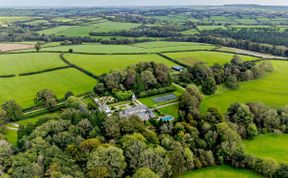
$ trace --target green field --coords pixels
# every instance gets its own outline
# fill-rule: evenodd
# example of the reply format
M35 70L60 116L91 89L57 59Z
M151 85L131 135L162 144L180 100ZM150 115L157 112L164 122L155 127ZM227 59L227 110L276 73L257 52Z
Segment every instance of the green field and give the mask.
M14 22L26 20L32 19L32 17L24 16L0 16L0 25L3 25L10 24Z
M197 27L200 31L207 30L221 29L226 29L226 27L222 26L210 25L212 26L197 26Z
M107 73L114 70L121 70L126 68L127 66L141 62L148 62L153 61L157 63L163 63L170 67L175 66L176 64L160 56L155 54L139 55L90 55L70 54L66 54L65 57L68 61L97 75L100 75L104 73Z
M257 21L253 19L247 19L243 18L245 19L233 19L236 21L242 24L248 24L246 25L253 24L257 24Z
M52 35L57 35L62 36L60 35L69 36L89 36L89 33L92 32L114 32L127 30L140 26L140 24L132 23L113 22L109 21L105 21L105 22L80 26L60 26L53 28L45 30L40 31L38 32L39 34Z
M202 51L198 51L196 52L189 52L169 53L164 54L180 62L181 63L188 65L193 65L200 62L201 61L206 63L211 66L216 63L221 64L229 63L235 54L226 53L222 52ZM242 59L244 61L254 60L258 58L248 56L240 55L239 55Z
M260 178L263 177L254 172L246 169L239 169L231 167L227 165L220 165L222 166L211 167L195 170L189 172L183 175L176 177L177 178Z
M245 152L253 155L260 158L264 158L273 159L277 161L282 162L287 164L288 162L288 147L287 142L288 138L288 134L264 134L266 135L262 135L258 136L252 140L244 141L245 148Z
M260 79L246 82L241 82L239 90L232 91L228 89L223 86L219 86L215 94L211 96L205 96L202 102L201 109L202 112L206 110L209 107L214 107L219 109L223 114L229 106L234 103L239 102L243 103L252 102L262 102L271 107L278 108L287 105L288 97L288 77L287 79L288 73L288 62L284 61L272 61L273 67L274 67L274 71L265 75L265 76Z
M27 76L10 78L1 78L0 81L1 85L0 86L0 103L8 100L15 99L18 103L24 107L30 107L34 105L33 100L37 92L42 89L49 89L54 90L59 98L63 98L65 93L70 90L75 94L79 94L84 93L91 90L96 83L96 81L88 76L75 69L66 69L62 70Z
M214 48L215 48L215 46L210 44L201 43L185 42L176 42L160 41L156 41L158 42L153 42L137 43L133 45L132 46L140 48L143 48L150 52L160 52L171 51L175 51L196 50L210 50Z
M177 96L179 96L183 94L185 90L185 89L175 84L174 84L176 87L176 91L169 93L162 94L153 96L145 97L146 98L141 98L138 100L144 104L149 107L160 106L168 103L175 102L178 100L174 100L161 103L155 103L152 99L156 97L165 96L163 95L173 94ZM168 112L167 114L169 114Z
M160 112L163 113L173 116L175 118L179 117L178 116L178 113L179 109L178 104L175 104L165 107L159 109Z
M97 53L154 53L159 52L176 51L197 50L209 50L215 48L215 46L213 45L201 43L181 42L156 41L158 42L135 43L137 44L129 45L116 45L94 44L88 44L72 46L64 46L54 47L42 49L42 51L69 51L67 50L72 49L76 52Z
M66 64L61 60L59 56L61 54L53 53L43 53L35 54L37 53L33 53L29 54L14 54L0 55L0 75L14 74L18 74L22 73L40 71L46 69L54 68L57 67L66 66Z
M199 32L195 29L191 29L181 32L183 35L192 35L199 34Z

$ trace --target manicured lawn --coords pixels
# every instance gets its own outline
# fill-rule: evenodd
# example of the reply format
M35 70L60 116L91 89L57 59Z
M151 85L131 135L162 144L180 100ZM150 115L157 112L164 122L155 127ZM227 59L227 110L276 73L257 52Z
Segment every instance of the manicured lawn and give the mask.
M17 131L18 132L17 130L11 130L7 129L6 133L4 134L7 141L13 145L14 146L16 146L18 137Z
M75 69L70 69L58 70L56 71L39 74L27 76L10 78L4 78L0 79L0 103L8 100L15 99L18 103L24 107L29 107L33 105L33 100L36 94L40 90L45 89L49 89L54 90L59 98L63 98L65 93L70 90L75 94L79 94L84 93L91 90L96 83L96 80L86 75Z
M245 148L245 152L253 155L260 158L267 158L276 160L287 164L288 162L288 146L287 142L288 138L288 134L264 134L266 135L262 135L258 136L252 140L244 141Z
M179 42L157 41L156 42L152 42L138 43L131 45L113 45L97 44L93 44L93 43L81 45L71 46L62 46L42 49L42 51L69 51L67 50L72 49L76 52L98 53L148 53L176 51L197 50L209 50L215 48L215 46L208 44L202 43L180 42Z
M205 111L209 107L214 107L219 109L222 113L226 112L227 108L232 104L238 102L244 103L251 102L262 102L271 107L278 108L287 105L288 97L288 77L287 79L288 73L288 62L284 61L271 61L274 67L274 71L265 75L265 76L260 79L246 82L242 82L240 85L240 89L234 91L227 89L223 86L219 86L215 94L211 96L206 96L203 100L201 106L201 112Z
M220 165L222 166L211 167L195 170L193 170L183 175L176 177L177 178L260 178L263 177L254 172L246 169L239 169L231 167L227 165Z
M233 57L235 55L233 54L220 52L204 51L198 51L194 52L189 52L169 53L164 54L174 59L179 61L181 63L188 65L193 65L200 62L200 61L205 62L209 65L211 66L216 63L222 64L229 63ZM247 56L239 55L242 59L244 61L254 60L258 58Z
M88 55L70 54L66 54L65 57L68 60L72 63L85 69L97 75L104 74L102 73L107 73L112 70L121 70L126 68L127 66L141 62L148 62L153 61L157 63L163 63L170 67L174 66L176 64L160 56L155 54L143 55Z
M185 90L185 89L175 84L172 84L176 86L176 91L169 93L162 94L158 95L151 96L149 97L141 98L138 100L144 104L149 107L154 107L152 106L158 105L158 106L172 102L173 102L173 99L172 101L169 101L161 103L155 103L153 100L153 98L162 96L170 94L175 94L173 95L179 96L183 94ZM175 101L176 101L175 99L174 102Z
M60 59L59 54L49 53L43 53L35 54L37 53L32 53L30 54L14 54L0 55L0 75L14 74L18 74L22 73L40 71L46 69L54 68L57 67L66 66L66 64Z
M179 109L178 104L175 104L165 107L159 109L160 112L173 116L175 118L179 117L178 116L178 113Z

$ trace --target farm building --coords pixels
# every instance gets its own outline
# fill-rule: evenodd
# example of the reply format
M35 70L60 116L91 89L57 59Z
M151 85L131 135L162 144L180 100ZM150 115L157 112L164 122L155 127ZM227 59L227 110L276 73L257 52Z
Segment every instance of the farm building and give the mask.
M176 71L180 72L184 70L184 68L180 66L173 66L172 69Z

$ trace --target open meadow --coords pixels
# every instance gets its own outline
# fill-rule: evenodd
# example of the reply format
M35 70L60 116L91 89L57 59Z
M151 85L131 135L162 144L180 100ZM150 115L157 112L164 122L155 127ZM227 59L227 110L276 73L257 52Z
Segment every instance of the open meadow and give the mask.
M7 78L1 78L0 81L1 85L0 86L0 104L8 100L15 99L21 106L25 108L30 107L34 105L33 101L35 97L37 92L43 89L50 89L56 92L58 98L63 98L65 93L68 91L72 91L75 94L81 94L91 90L96 83L96 80L86 75L75 69L66 69L49 72L27 76Z
M238 102L242 103L253 102L262 102L271 107L276 108L282 107L287 105L288 97L288 77L287 79L288 73L288 61L271 61L274 68L274 70L272 73L268 73L263 77L261 79L244 82L240 83L240 87L239 90L228 90L224 85L218 86L217 90L215 94L211 96L204 96L201 106L201 111L203 112L209 107L214 107L219 109L222 113L226 112L227 108L232 104Z
M54 53L29 53L25 54L8 54L0 55L0 75L18 74L30 72L34 72L43 70L48 69L59 67L67 66L60 58L60 54Z
M211 66L216 63L221 64L229 63L235 54L226 53L222 52L204 51L197 51L193 52L188 52L170 53L166 53L165 55L178 61L183 64L187 65L191 65L190 66L200 62L204 62ZM253 57L249 56L239 55L243 61L248 61L258 59L258 58Z
M90 24L81 26L59 26L54 28L43 30L38 32L39 34L50 35L57 35L62 36L60 35L67 36L89 36L89 33L92 32L114 32L126 30L140 26L140 24L134 23L125 23L119 22L105 21L101 23Z
M127 66L139 63L140 62L148 62L152 61L156 63L161 63L165 64L170 67L178 65L160 56L155 54L139 55L90 55L70 54L66 54L65 57L68 61L97 75L100 75L104 73L107 73L114 70L121 70L126 68Z
M227 165L220 165L222 166L209 167L191 171L186 173L186 174L176 177L177 178L260 178L263 177L254 172L246 169L239 169L231 167Z
M260 135L251 140L245 140L244 143L245 147L245 151L247 154L251 154L259 158L262 158L273 159L279 162L288 164L288 144L287 146L288 135L286 134L263 134L265 135Z
M47 48L42 49L42 51L66 51L66 52L70 49L72 49L76 52L95 53L151 53L175 51L179 51L200 50L210 50L216 47L213 45L203 43L183 42L175 42L161 41L157 41L155 42L138 43L131 45L116 45L96 44L92 44L94 43L80 45L70 46L63 46Z

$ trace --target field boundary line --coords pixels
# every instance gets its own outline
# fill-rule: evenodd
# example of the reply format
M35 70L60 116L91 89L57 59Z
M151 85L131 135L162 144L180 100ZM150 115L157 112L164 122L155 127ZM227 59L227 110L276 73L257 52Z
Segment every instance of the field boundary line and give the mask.
M175 63L184 67L189 67L189 66L180 62L176 60L161 53L157 53L158 56L159 54L159 56L164 58L170 61Z
M72 67L89 76L97 80L99 79L99 77L91 72L90 72L83 68L74 64L69 61L64 57L64 53L60 54L60 56L61 60L71 67Z
M27 76L39 74L51 72L58 70L62 70L73 67L71 66L61 66L63 67L59 67L47 69L39 71L32 72L22 73L18 75L20 76Z

